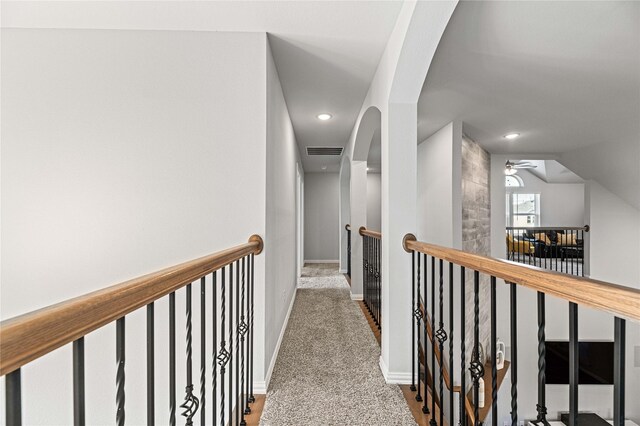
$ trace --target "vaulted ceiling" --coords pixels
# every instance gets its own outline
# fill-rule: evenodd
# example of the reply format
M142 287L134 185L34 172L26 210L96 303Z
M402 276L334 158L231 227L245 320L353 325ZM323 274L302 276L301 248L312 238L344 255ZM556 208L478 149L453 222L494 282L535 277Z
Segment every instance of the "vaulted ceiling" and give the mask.
M459 2L440 43L425 82L419 102L419 143L452 120L463 120L465 132L491 153L560 153L600 143L617 143L640 145L640 3L615 1L607 2L580 1L554 2L527 1L515 2ZM503 136L513 131L521 134L516 140L506 140Z

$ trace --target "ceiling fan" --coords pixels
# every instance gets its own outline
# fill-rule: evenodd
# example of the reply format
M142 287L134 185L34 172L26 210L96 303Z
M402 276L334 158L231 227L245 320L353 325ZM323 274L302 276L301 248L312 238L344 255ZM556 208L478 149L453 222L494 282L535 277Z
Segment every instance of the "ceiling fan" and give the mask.
M519 169L533 169L538 167L526 160L512 162L511 160L507 160L505 164L505 169L504 171L505 175L512 175L516 174Z

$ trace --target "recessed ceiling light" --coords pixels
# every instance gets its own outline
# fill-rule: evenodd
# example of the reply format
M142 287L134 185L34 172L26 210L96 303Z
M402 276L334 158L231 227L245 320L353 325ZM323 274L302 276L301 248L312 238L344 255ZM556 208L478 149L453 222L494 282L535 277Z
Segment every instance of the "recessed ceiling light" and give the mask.
M332 118L332 115L328 113L320 113L322 114L318 114L317 117L318 119L324 121L328 120Z
M520 133L510 133L506 135L505 134L504 138L509 139L514 139L520 136Z
M370 171L370 167L366 167L368 168L365 170Z

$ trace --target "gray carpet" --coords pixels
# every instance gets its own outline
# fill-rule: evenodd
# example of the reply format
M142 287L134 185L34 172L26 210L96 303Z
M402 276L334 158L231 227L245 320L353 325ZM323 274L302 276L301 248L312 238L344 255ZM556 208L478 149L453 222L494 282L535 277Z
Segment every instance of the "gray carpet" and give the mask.
M303 266L301 276L304 277L313 277L330 276L339 275L339 263L307 263Z
M298 289L296 298L271 380L260 424L269 426L304 425L368 425L375 426L398 425L416 425L398 385L386 385L378 365L380 351L370 328L357 304L351 300L348 288L320 288L316 289Z

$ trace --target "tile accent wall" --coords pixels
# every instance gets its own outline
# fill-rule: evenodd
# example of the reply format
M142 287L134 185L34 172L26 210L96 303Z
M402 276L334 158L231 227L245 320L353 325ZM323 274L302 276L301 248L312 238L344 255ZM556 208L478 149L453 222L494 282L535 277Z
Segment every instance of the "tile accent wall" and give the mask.
M490 154L474 142L465 136L462 141L462 250L490 257L491 244L490 215ZM480 274L480 341L483 345L486 357L488 359L490 336L490 312L488 308L490 303L490 277ZM470 362L473 343L473 315L469 315L473 310L473 271L466 271L466 304L465 329L466 359Z

